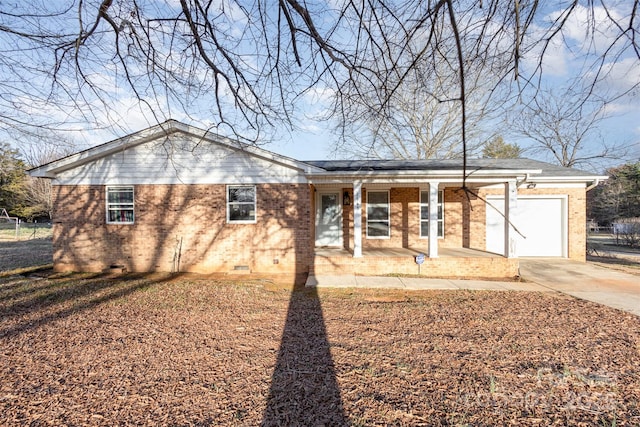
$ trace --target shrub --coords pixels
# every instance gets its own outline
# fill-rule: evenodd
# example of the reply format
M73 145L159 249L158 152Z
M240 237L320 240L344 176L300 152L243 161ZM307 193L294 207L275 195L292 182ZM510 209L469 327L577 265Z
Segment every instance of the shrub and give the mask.
M634 247L640 246L640 216L635 218L626 218L618 221L613 224L613 230L616 237L616 241L618 244L622 244Z

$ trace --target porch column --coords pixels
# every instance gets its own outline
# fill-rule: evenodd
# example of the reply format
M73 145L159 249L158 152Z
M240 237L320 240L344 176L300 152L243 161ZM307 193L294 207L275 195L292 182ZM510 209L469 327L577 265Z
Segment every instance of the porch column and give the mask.
M438 258L438 192L439 182L435 181L429 181L429 201L428 206L429 210L428 215L429 222L428 254L429 258Z
M354 181L353 186L353 203L354 215L353 228L354 232L353 243L353 257L355 258L362 257L362 208L361 210L362 202L362 185L361 181Z
M505 182L505 208L504 213L505 217L504 224L504 256L507 258L514 258L517 256L516 247L515 231L511 225L511 215L515 210L517 203L517 191L516 180Z

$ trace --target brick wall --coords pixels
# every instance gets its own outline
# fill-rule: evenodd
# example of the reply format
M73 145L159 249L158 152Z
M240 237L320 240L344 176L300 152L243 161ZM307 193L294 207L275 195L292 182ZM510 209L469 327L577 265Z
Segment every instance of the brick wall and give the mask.
M226 224L226 185L135 185L135 223L131 225L106 224L105 186L54 186L54 262L56 270L101 271L113 265L120 265L131 271L185 271L205 273L229 273L245 267L254 272L272 274L305 275L314 264L315 219L315 204L313 188L305 184L257 184L257 224ZM445 192L445 239L439 239L439 247L465 247L484 250L486 246L486 205L480 198L449 187ZM392 188L390 192L391 214L391 239L366 239L366 190L363 190L363 249L406 247L425 250L429 241L420 238L419 188ZM442 258L426 261L424 268L431 276L448 277L505 277L517 274L517 261L500 258ZM412 259L384 257L380 259L348 257L333 266L319 259L315 260L316 272L384 274L394 273L415 274L416 266ZM569 258L584 261L586 240L585 225L585 190L577 188L561 190L568 195L569 224L568 251ZM353 238L353 208L343 206L343 232L345 248L351 249ZM519 195L539 195L558 194L558 189L520 189ZM502 189L484 189L477 193L484 198L489 194L502 195Z
M54 262L56 270L101 271L113 265L122 265L129 271L181 271L209 273L216 272L232 272L237 267L266 273L285 274L307 274L312 253L311 207L309 186L304 184L257 184L257 224L226 224L226 185L135 185L135 224L106 224L105 186L54 186L55 207L54 236Z
M503 189L487 189L471 188L471 192L466 192L459 188L446 188L444 192L444 238L438 240L440 248L452 248L461 247L482 250L486 249L486 213L487 206L484 200L489 195L503 195ZM401 247L408 248L426 249L429 240L420 238L419 203L419 188L391 188L389 192L390 196L391 222L391 237L387 239L366 239L366 189L363 189L363 228L362 233L364 249ZM518 191L518 195L555 195L564 194L568 195L568 258L584 262L585 258L586 235L584 226L586 219L585 214L586 196L583 188L548 189L529 189L520 187ZM352 209L344 208L343 235L345 239L345 248L352 249L353 233L353 220ZM342 189L343 192L350 189Z
M380 275L395 274L420 275L425 277L486 278L512 278L518 275L519 262L516 258L492 257L448 257L432 259L426 258L419 270L413 256L374 256L366 255L360 258L354 258L349 255L339 256L319 256L315 258L313 268L314 274L319 275L324 274L329 275L352 274Z
M390 188L390 204L391 236L387 239L371 239L366 236L366 189L363 190L363 227L362 231L363 249L382 248L428 248L428 238L420 238L420 189L416 187ZM470 214L479 203L477 198L473 195L467 196L460 188L447 188L444 192L444 237L437 240L440 247L472 247L469 243L475 240L470 236L478 236L477 228L484 227L485 221L479 222L470 222ZM345 216L344 235L347 235L347 228L353 229L352 214ZM349 235L351 240L353 235L351 230Z

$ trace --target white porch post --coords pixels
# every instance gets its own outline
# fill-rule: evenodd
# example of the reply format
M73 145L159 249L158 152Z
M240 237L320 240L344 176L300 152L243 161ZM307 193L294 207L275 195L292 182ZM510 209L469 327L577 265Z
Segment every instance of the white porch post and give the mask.
M507 258L514 258L517 256L516 247L515 231L511 225L511 215L514 211L517 205L517 187L515 181L505 182L505 206L504 213L505 217L504 222L504 256Z
M429 209L428 215L429 223L428 253L429 258L438 258L438 198L439 182L435 181L429 181L429 203L428 205Z
M354 215L353 228L354 232L353 243L353 257L356 258L362 257L362 183L356 180L353 184L353 203Z

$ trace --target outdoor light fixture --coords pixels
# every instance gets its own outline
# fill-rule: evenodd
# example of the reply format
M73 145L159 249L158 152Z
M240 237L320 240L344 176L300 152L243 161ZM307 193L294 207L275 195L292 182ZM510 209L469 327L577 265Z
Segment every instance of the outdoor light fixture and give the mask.
M350 205L351 205L351 198L348 191L344 191L343 198L343 205L347 206Z

